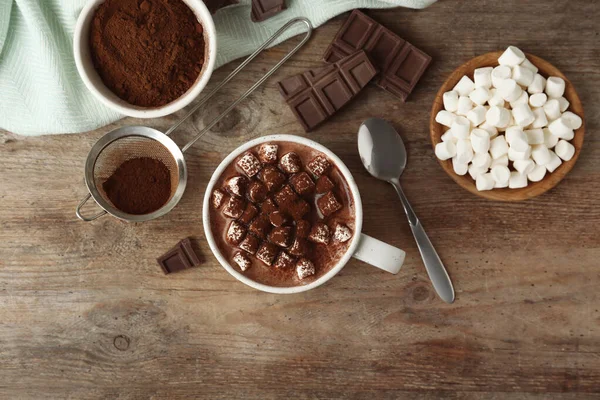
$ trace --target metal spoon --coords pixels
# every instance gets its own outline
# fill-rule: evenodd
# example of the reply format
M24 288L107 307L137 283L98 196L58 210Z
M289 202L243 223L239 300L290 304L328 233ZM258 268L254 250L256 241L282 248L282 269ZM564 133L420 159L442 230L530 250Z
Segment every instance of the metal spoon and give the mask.
M392 184L396 190L400 198L426 269L434 288L441 299L448 303L452 303L455 298L454 290L450 279L444 266L404 193L400 185L399 178L406 166L407 154L403 141L392 125L383 119L371 118L361 124L358 134L358 149L363 164L369 173L374 177Z

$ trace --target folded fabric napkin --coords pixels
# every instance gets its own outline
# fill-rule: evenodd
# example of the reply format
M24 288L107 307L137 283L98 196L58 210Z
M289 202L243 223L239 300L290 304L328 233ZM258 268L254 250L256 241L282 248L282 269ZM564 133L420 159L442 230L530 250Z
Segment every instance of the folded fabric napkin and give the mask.
M92 96L79 77L74 61L72 47L74 29L77 18L87 0L0 0L0 128L22 135L33 135L71 133L92 130L120 119L121 115L104 106ZM251 53L289 19L299 16L308 17L315 27L324 23L329 19L353 8L384 8L401 6L413 8L424 8L437 0L287 0L288 9L281 13L261 23L253 23L250 19L250 0L241 0L239 4L222 9L214 15L218 46L217 67L235 59ZM283 37L279 42L301 32L299 28Z

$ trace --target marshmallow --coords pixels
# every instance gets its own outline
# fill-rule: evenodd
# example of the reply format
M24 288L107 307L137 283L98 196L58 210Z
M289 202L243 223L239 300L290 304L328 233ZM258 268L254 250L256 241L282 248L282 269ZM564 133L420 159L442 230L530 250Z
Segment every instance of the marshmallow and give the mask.
M565 82L562 78L558 77L554 77L552 76L547 79L545 90L546 94L551 98L559 98L563 96L565 89Z
M548 128L543 128L544 140L544 145L548 148L554 148L557 143L559 139L559 138L551 133Z
M512 114L517 125L524 127L528 126L530 124L535 120L535 116L532 111L528 104L518 104L512 109Z
M526 91L522 91L522 93L517 100L510 102L511 109L512 107L513 109L516 105L521 104L527 104L529 101L529 96Z
M537 74L538 70L539 69L526 58L525 59L520 65L525 68L530 69L535 74Z
M582 125L582 118L577 115L569 111L562 113L561 117L571 128L575 130L580 128Z
M532 147L532 151L531 155L534 161L539 165L544 165L548 163L551 159L550 150L544 145L535 145Z
M534 108L532 111L535 117L534 121L531 123L531 127L535 129L536 128L540 128L545 127L548 123L548 121L545 113L543 109L544 108Z
M535 129L525 130L524 132L527 137L528 142L530 145L543 144L544 144L544 133L542 129L539 128Z
M575 147L570 143L564 140L560 140L557 144L554 151L555 151L556 155L565 161L570 161L574 155L575 151Z
M475 85L473 81L467 76L465 74L455 86L453 89L455 91L461 96L467 96L475 89Z
M476 89L469 94L469 99L470 98L472 102L478 105L483 105L488 101L490 97L490 93L488 89L484 87L477 87Z
M458 108L458 100L459 96L458 92L457 92L453 90L451 91L445 92L443 95L443 103L445 110L452 112L456 112Z
M494 68L493 68L491 76L492 82L492 86L496 88L498 88L501 83L503 80L511 78L512 72L511 67L501 65Z
M498 59L498 63L501 65L504 65L512 67L520 64L526 59L525 54L521 50L514 46L509 46L504 52Z
M512 72L512 77L519 85L528 87L533 81L535 74L536 73L532 70L519 65L513 67Z
M543 106L544 111L549 121L550 120L554 120L560 117L561 113L559 100L555 99L549 99Z
M482 173L484 174L479 174L476 179L476 187L478 191L482 191L489 190L493 189L495 184L494 178L492 177L491 173Z
M487 110L483 105L478 105L467 113L466 117L471 121L474 126L477 126L484 122Z
M562 97L561 97L557 99L559 103L560 108L560 112L565 112L568 108L570 104L568 100L566 98Z
M474 70L474 81L475 87L483 87L489 89L492 85L491 72L492 74L493 67L484 67L482 68L478 68Z
M504 183L501 183L495 182L494 188L507 188L509 183L508 181Z
M444 141L451 141L456 144L456 143L458 140L453 134L453 133L451 129L449 129L441 136L441 140Z
M505 133L505 137L507 142L510 143L516 136L520 136L522 132L524 135L524 133L521 127L515 126L510 126L506 129Z
M486 121L491 125L500 128L508 126L510 119L510 113L507 109L500 107L496 106L492 106L486 113Z
M535 165L534 161L530 159L525 159L527 160L515 160L513 163L513 167L520 173L524 175L526 175L533 171L535 167Z
M493 159L497 159L507 154L509 149L508 145L504 136L498 136L490 141L490 148L489 150Z
M543 76L539 74L535 74L534 78L532 82L528 87L527 91L531 94L543 93L546 84L546 80Z
M489 90L490 94L490 98L488 99L488 103L491 107L492 106L504 107L505 102L504 100L496 88L493 88Z
M476 167L472 165L470 165L468 169L468 172L472 179L476 180L479 175L484 174L487 172L487 169L484 169Z
M461 176L466 174L468 170L468 164L466 163L460 163L457 158L458 157L453 157L452 160L453 169L456 174Z
M435 147L435 153L437 157L441 160L446 160L451 158L455 156L457 151L457 147L455 145L452 141L439 142Z
M495 165L491 170L491 174L496 184L501 185L507 185L509 181L511 173L508 167L507 166Z
M487 153L490 148L490 137L487 131L480 129L472 129L470 136L471 143L473 150L477 153Z
M490 167L493 168L496 166L504 166L508 167L509 159L508 161L508 157L506 154L504 155L492 160Z
M461 116L457 116L451 126L452 131L454 136L458 139L467 139L469 136L471 125L470 121L466 118Z
M528 180L532 181L533 182L537 182L541 181L544 177L546 173L547 169L544 165L538 165L536 164L531 172L529 172L527 176Z
M527 186L527 176L523 175L516 171L511 171L511 173L509 181L509 185L508 187L512 189L523 188Z
M529 104L533 107L541 107L546 103L547 99L547 95L543 93L535 93L529 97Z
M545 166L547 170L551 173L555 171L562 163L562 160L551 150L549 150L551 159L550 160Z
M527 159L531 157L531 153L532 151L530 146L525 152L520 152L511 147L508 152L508 158L510 161L523 160Z
M491 139L495 138L498 134L498 130L493 126L488 123L489 122L485 122L480 125L479 124L479 128L484 130L487 131Z
M520 97L523 91L516 81L512 79L505 79L498 85L498 90L503 99L510 102L515 101Z
M487 170L491 165L492 159L489 153L485 152L487 153L476 153L473 158L472 160L472 164L474 167Z
M519 129L511 129L509 134L507 136L507 141L512 149L518 152L525 152L529 148L529 144L527 135L523 131Z
M452 123L456 117L456 115L448 111L444 110L440 110L436 115L435 120L442 125L449 127L451 127Z
M456 154L457 162L467 164L472 161L473 157L473 151L472 146L470 140L466 139L458 140L456 144Z
M457 112L455 112L459 115L466 116L466 115L474 106L474 105L470 98L466 96L465 96L460 95L458 101Z
M559 117L559 118L550 123L548 126L549 131L554 135L562 139L569 140L573 139L574 135L573 129L569 126L571 126L564 117Z

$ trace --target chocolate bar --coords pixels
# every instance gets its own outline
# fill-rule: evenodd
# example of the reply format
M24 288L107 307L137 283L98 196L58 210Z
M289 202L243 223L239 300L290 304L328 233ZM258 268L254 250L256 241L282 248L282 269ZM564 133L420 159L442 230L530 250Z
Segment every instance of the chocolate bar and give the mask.
M251 19L254 22L260 22L265 20L273 16L286 9L286 5L285 0L252 0Z
M333 64L292 76L278 82L280 92L305 130L310 131L326 120L351 100L376 75L377 71L364 51L359 50Z
M197 254L192 247L191 240L188 238L182 240L174 247L156 260L165 274L176 272L200 265L201 262Z
M327 63L334 63L358 50L364 50L381 73L375 83L383 89L405 101L416 85L431 61L431 57L358 10L354 10L343 25L326 51L323 58Z

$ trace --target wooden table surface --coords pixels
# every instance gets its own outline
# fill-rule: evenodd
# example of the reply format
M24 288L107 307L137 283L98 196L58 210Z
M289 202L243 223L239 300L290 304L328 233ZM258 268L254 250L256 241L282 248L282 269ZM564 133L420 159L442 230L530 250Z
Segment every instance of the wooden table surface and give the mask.
M108 217L87 224L76 219L73 210L85 192L82 166L92 144L105 133L122 125L146 124L165 131L182 113L156 120L127 119L86 134L27 138L3 131L0 139L0 398L120 398L256 398L549 399L599 399L600 392L600 143L597 136L600 98L599 4L593 1L466 1L444 0L421 12L402 8L367 13L430 54L434 60L408 103L404 104L373 86L325 125L308 136L335 151L353 172L363 196L364 232L403 248L408 253L402 270L396 277L354 260L335 278L314 291L287 296L262 293L237 282L215 261L205 240L201 220L202 197L210 174L225 155L248 139L272 133L305 134L277 93L277 79L320 65L320 56L343 21L342 16L317 29L309 45L264 86L186 154L190 182L180 203L168 216L141 224L127 224ZM579 163L559 186L535 200L512 204L488 201L462 190L444 173L434 157L428 137L429 110L438 87L454 68L474 56L512 44L552 62L572 80L586 108L587 134ZM398 199L390 186L371 178L361 166L355 143L357 127L367 117L384 117L393 123L407 143L409 162L401 183L450 272L458 297L452 306L439 301L431 287ZM176 135L181 144L293 46L293 40L267 52ZM186 235L195 238L207 262L201 267L165 277L154 259ZM239 63L235 62L215 72L213 86Z

